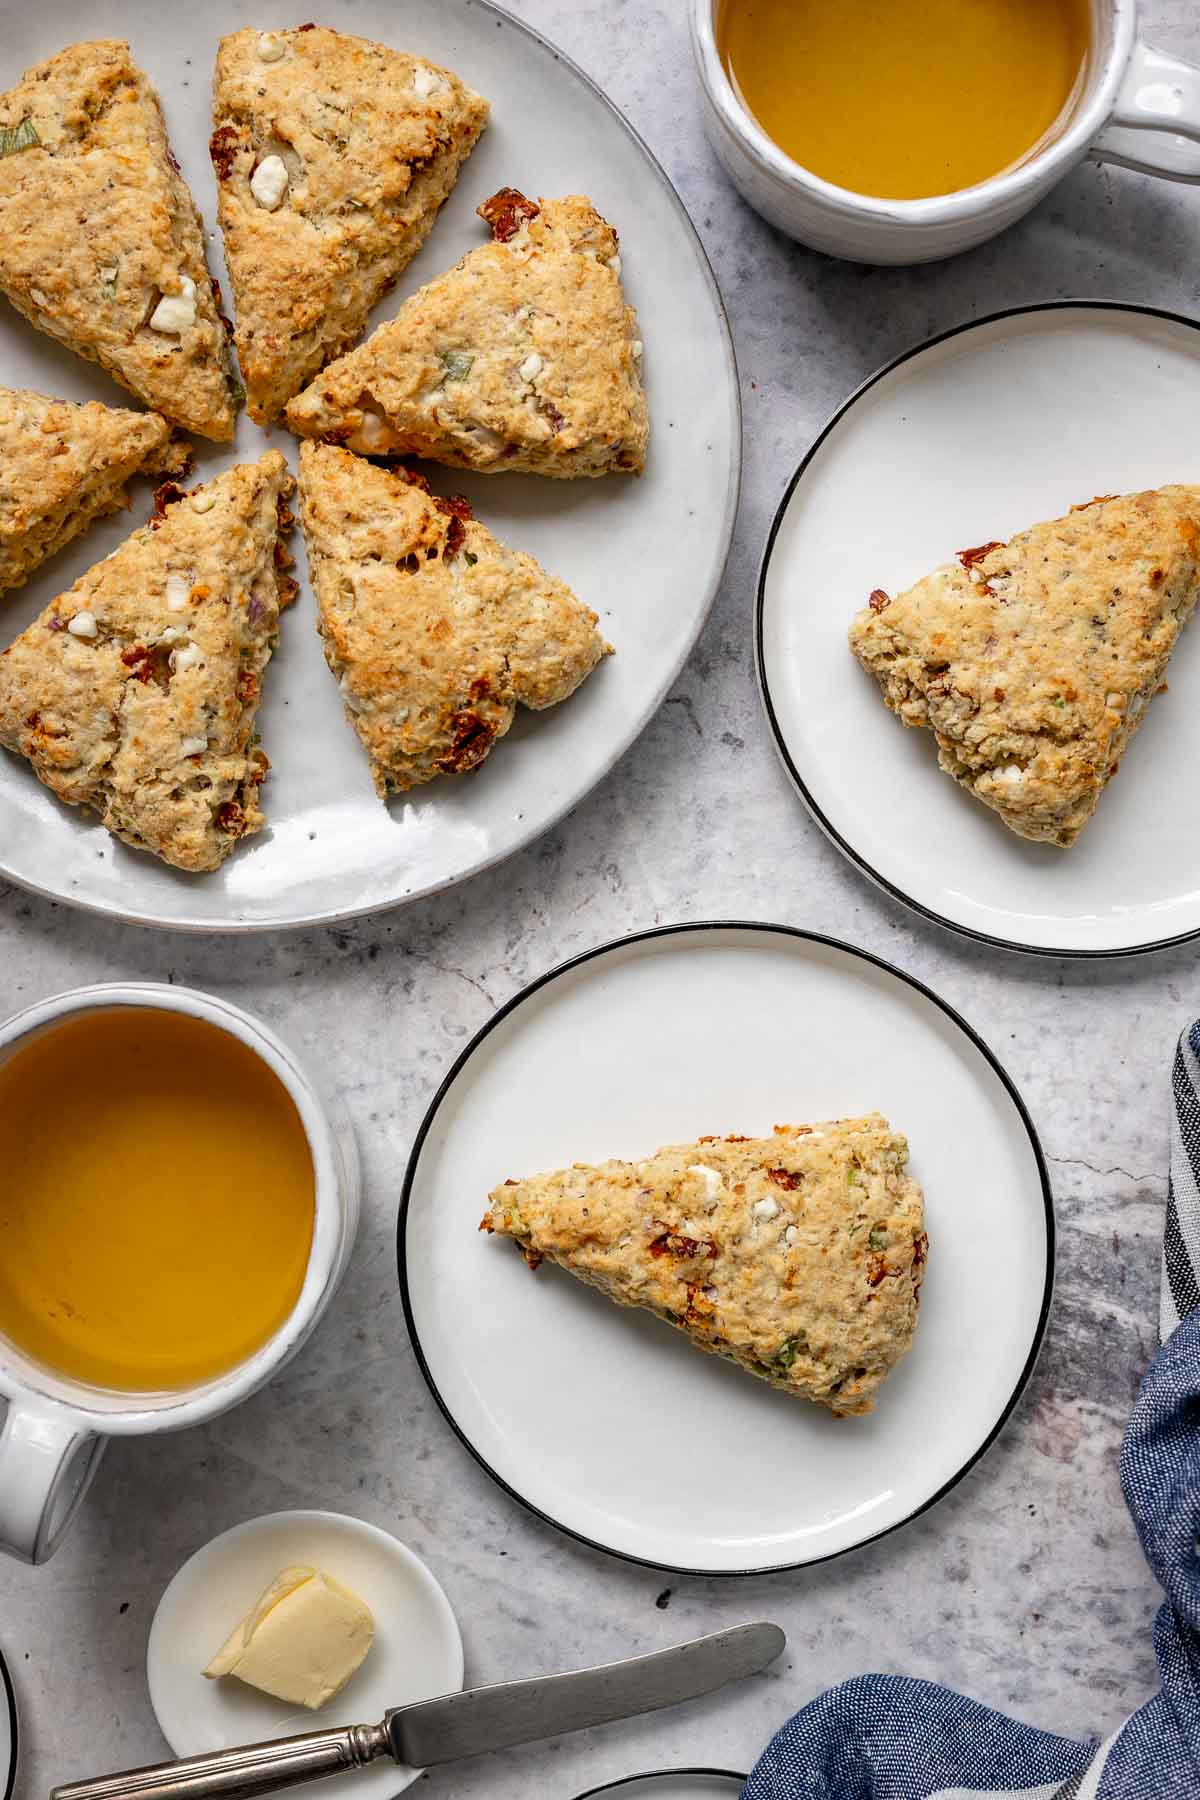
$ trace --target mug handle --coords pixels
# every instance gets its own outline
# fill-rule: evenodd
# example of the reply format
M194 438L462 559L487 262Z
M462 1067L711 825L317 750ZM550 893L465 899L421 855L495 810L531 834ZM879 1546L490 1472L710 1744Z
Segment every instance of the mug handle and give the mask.
M34 1565L45 1561L52 1555L73 1518L99 1463L106 1440L80 1428L71 1414L58 1406L24 1396L7 1400L8 1409L0 1435L0 1549Z
M1182 182L1200 183L1200 67L1160 51L1140 40L1135 45L1110 119L1088 151L1089 158Z

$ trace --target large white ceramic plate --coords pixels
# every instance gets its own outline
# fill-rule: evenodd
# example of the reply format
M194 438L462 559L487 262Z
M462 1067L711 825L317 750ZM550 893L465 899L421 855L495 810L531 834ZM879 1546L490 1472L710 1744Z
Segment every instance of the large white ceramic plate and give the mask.
M610 103L573 65L521 23L477 0L330 0L317 11L321 22L424 54L453 68L493 102L492 120L424 248L374 319L391 316L400 299L487 238L474 206L505 183L537 195L586 191L621 233L624 285L641 319L653 436L645 476L564 482L517 476L470 477L428 466L436 490L468 493L480 517L505 540L536 555L595 609L616 652L569 702L541 716L524 715L477 775L435 783L385 807L374 797L365 762L320 654L301 544L296 540L302 591L266 680L260 730L274 767L265 795L269 826L213 876L184 876L110 839L98 824L58 804L19 761L0 752L0 875L68 902L147 923L212 931L295 925L352 916L430 892L496 862L549 827L607 772L656 710L700 630L721 573L736 505L740 452L739 400L730 338L712 275L688 218L661 169ZM225 285L208 152L211 68L219 35L250 22L265 28L293 24L306 13L280 0L190 0L185 26L157 0L44 0L6 9L0 41L0 89L31 63L82 37L124 36L163 96L172 142L211 233L210 256ZM97 369L59 349L0 301L0 382L119 404L133 403ZM0 599L0 644L17 634L49 600L123 539L129 517L96 527L14 595ZM273 441L295 460L295 442L284 432L264 433L243 418L235 450L202 448L196 479L260 454ZM133 523L150 511L150 488L139 485Z
M572 1535L633 1560L690 1573L749 1573L819 1561L878 1536L922 1510L962 1475L996 1435L1027 1378L1045 1326L1051 1281L1053 1221L1043 1162L1031 1124L1012 1085L980 1039L927 989L861 951L779 926L701 924L652 931L594 951L535 982L498 1014L459 1058L426 1116L409 1164L399 1225L400 1279L412 1341L437 1400L468 1448L513 1496ZM697 1353L679 1333L644 1312L621 1309L550 1264L532 1275L511 1244L477 1231L488 1191L506 1178L613 1156L632 1158L710 1132L768 1133L774 1124L857 1114L876 1108L907 1134L927 1203L930 1256L915 1346L887 1382L873 1415L842 1420L759 1383L729 1363Z
M229 1529L200 1549L177 1571L158 1604L147 1645L147 1673L151 1702L161 1730L177 1757L352 1723L376 1722L387 1710L461 1689L465 1659L458 1626L444 1591L416 1554L380 1528L348 1516L322 1511L290 1511L261 1516ZM206 1680L202 1667L281 1570L300 1563L319 1568L364 1597L375 1619L375 1637L366 1660L318 1717L233 1679ZM420 1771L383 1760L355 1776L351 1788L365 1800L391 1800L418 1778ZM312 1792L334 1797L346 1791L343 1777L313 1783Z
M11 1800L16 1776L18 1749L18 1734L15 1696L10 1676L2 1655L0 1655L0 1800Z
M1200 933L1200 627L1183 636L1170 666L1170 693L1156 702L1092 820L1070 850L1023 841L938 769L931 735L902 728L848 650L846 628L875 586L894 593L969 545L1001 538L1098 494L1200 480L1200 331L1194 322L1141 307L1068 302L1002 314L937 338L876 375L834 416L789 485L769 540L759 591L759 665L768 715L787 767L819 823L865 875L924 914L974 937L1022 950L1089 956L1132 953Z

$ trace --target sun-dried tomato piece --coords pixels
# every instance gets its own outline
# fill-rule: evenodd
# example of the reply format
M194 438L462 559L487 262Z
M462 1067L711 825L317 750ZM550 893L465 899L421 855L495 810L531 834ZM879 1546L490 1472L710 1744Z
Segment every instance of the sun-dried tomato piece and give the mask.
M698 1240L672 1230L664 1221L655 1220L654 1225L660 1228L660 1235L651 1241L648 1247L650 1254L655 1257L669 1256L683 1260L688 1260L703 1256L713 1261L718 1255L716 1243L710 1240Z
M165 690L170 686L171 675L169 646L161 644L150 646L138 644L121 653L121 661L131 672L133 677L144 684L154 681L158 686Z
M507 242L515 235L524 221L538 216L540 208L515 188L505 186L480 204L476 213L490 225L495 241Z
M1073 504L1069 509L1071 513L1079 512L1119 497L1115 494L1110 493L1096 496L1087 501Z
M241 804L234 800L228 800L218 807L214 816L214 822L217 828L231 836L241 836L245 828L245 815Z
M167 506L183 498L185 490L174 481L168 480L159 485L154 492L154 509L148 525L156 530L163 520Z
M218 179L224 180L229 178L237 152L239 135L236 127L224 124L213 132L209 141L210 156Z
M454 560L462 549L465 542L464 522L474 518L471 506L464 496L431 496L436 509L450 520L443 548L443 558L448 561Z
M496 734L494 726L469 709L462 709L452 715L451 721L455 734L453 745L437 765L441 772L450 773L465 772L475 767L486 758Z
M782 1167L777 1167L766 1170L769 1179L775 1184L788 1191L792 1191L800 1186L804 1178L801 1173L788 1170Z
M1005 547L1001 540L993 540L978 546L958 551L957 555L960 562L965 569L970 570L983 560L994 550Z

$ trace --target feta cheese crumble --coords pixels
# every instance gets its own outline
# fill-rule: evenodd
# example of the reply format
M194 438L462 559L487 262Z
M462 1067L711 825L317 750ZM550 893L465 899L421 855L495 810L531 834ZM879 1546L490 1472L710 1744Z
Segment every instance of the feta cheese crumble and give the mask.
M282 158L275 153L264 158L255 168L250 181L251 191L258 204L266 210L272 211L278 208L287 190L289 179L287 168Z

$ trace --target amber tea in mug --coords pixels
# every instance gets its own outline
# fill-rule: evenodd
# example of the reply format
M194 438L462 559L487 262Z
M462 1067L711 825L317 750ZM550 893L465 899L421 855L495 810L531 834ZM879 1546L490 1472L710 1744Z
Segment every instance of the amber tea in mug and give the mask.
M819 178L866 196L905 200L941 195L971 187L1023 162L1055 133L1084 84L1091 34L1089 0L724 0L719 19L719 51L736 92L762 128L787 155Z
M0 1064L0 1335L33 1360L72 1380L126 1392L189 1388L230 1371L272 1338L293 1311L304 1281L313 1237L316 1181L308 1141L295 1103L275 1073L240 1039L190 1014L137 1006L90 1010L33 1035Z

